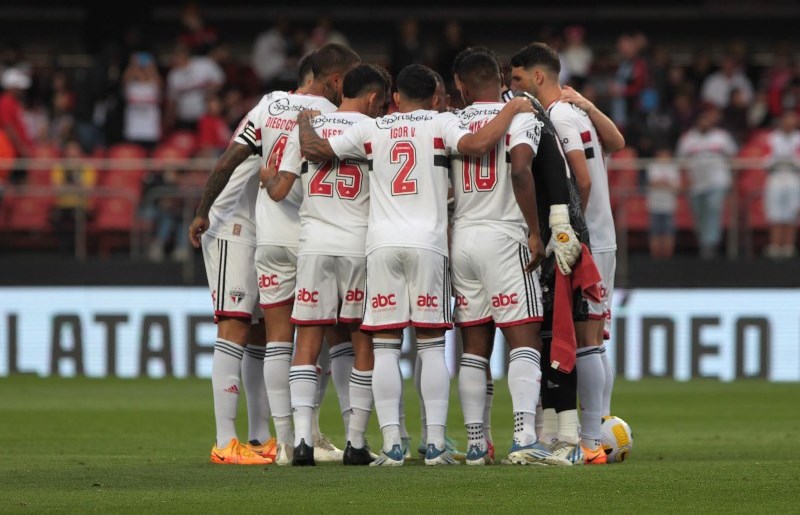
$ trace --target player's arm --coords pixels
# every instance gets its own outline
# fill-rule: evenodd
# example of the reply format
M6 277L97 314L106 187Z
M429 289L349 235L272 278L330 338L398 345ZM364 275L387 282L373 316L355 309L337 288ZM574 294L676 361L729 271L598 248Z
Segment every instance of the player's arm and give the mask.
M494 118L477 132L467 134L459 139L457 149L459 154L480 157L489 152L500 140L506 133L515 115L523 112L532 113L534 108L527 99L521 98L514 98L508 102Z
M573 150L566 153L567 160L570 168L576 179L576 183L581 197L581 209L585 213L589 197L591 191L592 183L587 161L583 150Z
M248 145L233 142L218 159L213 170L206 183L196 215L189 228L189 240L195 248L200 248L200 237L208 228L209 224L208 215L211 207L216 199L225 187L234 171L253 151Z
M300 154L299 136L299 132L296 127L289 136L283 152L280 158L275 152L270 158L266 166L262 166L260 172L261 185L266 189L269 196L276 201L281 201L288 195L296 179L299 175L301 166L302 158Z
M625 139L612 120L599 109L590 101L575 90L569 86L564 86L562 90L561 101L572 103L586 112L593 124L597 132L601 144L604 151L610 153L616 152L625 147Z
M316 132L311 124L311 119L321 113L319 111L311 110L304 110L299 113L297 118L299 133L300 148L303 156L310 162L324 162L337 157L328 140L321 138Z
M531 260L526 266L526 271L531 272L537 268L545 256L545 250L540 235L535 187L531 167L533 156L533 149L527 144L518 144L510 150L511 162L511 179L513 191L518 205L529 228L528 244L531 252Z

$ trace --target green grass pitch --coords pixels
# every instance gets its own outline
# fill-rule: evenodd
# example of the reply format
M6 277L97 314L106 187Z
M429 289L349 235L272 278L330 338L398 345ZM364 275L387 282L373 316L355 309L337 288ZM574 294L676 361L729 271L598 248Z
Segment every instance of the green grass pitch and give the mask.
M325 464L314 468L213 466L208 459L214 433L210 380L43 379L18 376L0 379L0 512L209 513L410 513L441 512L446 513L703 512L797 513L800 509L800 385L757 382L722 383L710 381L677 382L654 379L637 382L617 381L613 411L631 424L634 434L634 449L626 463L601 467L545 468L512 466L425 468L419 459L402 468L376 469ZM510 400L505 382L497 382L493 418L493 431L499 455L507 451L511 434ZM323 407L322 428L336 444L343 445L343 429L332 384ZM451 388L450 433L463 446L465 439L455 385ZM416 446L419 433L418 408L412 386L406 383L407 422ZM374 415L368 437L377 447L381 442ZM240 437L247 437L243 398L240 407Z

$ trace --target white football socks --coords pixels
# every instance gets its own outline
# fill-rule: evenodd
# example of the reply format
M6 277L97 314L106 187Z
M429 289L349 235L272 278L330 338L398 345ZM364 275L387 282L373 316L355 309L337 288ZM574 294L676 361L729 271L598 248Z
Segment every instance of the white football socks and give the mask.
M316 365L300 365L290 367L289 378L289 383L291 394L291 405L295 430L294 441L294 447L298 446L303 439L307 445L313 446L312 426L314 417L314 407L317 391L317 374Z
M536 408L540 392L541 379L540 362L540 352L530 347L522 347L510 350L510 358L508 374L508 382L512 400L512 407L514 414L514 441L519 445L524 446L536 442L535 420Z
M330 362L331 376L337 395L346 433L349 426L349 418L351 411L351 404L349 387L350 385L350 378L355 356L351 342L345 342L330 348Z
M491 416L494 392L494 384L492 378L486 378L486 385L485 404L483 420L483 429L485 437L489 442L493 441L491 430Z
M238 404L241 368L244 351L244 347L218 337L215 343L212 361L212 387L216 427L216 437L217 447L226 447L230 440L237 437L235 425Z
M347 439L354 448L363 448L365 443L364 439L373 405L372 383L373 371L360 371L354 368L351 373L349 386L350 394L351 411L347 433Z
M290 390L289 389L289 371L293 344L289 342L269 342L266 347L264 362L264 375L269 404L271 409L276 432L276 437L279 443L292 444L294 440L292 431Z
M401 351L401 339L396 339L373 338L374 352L374 366L372 382L372 387L375 409L384 438L383 447L384 451L390 451L394 445L401 445L401 440L399 424L400 399L402 388L402 380L399 367L399 359Z
M556 412L555 408L547 408L542 410L542 435L541 440L546 444L550 444L554 439L558 439L559 427L559 418Z
M611 416L611 400L615 378L613 369L611 365L610 359L607 354L605 345L600 345L600 354L604 369L605 374L605 378L603 392L602 416Z
M601 433L603 390L605 385L605 373L598 345L577 349L576 356L577 387L581 410L580 423L580 437L582 445L589 449L595 449L601 445Z
M416 355L413 375L413 379L415 390L417 393L417 397L419 401L419 406L421 425L421 442L424 443L427 441L427 418L424 403L422 400L421 384L422 362L418 352Z
M262 444L271 438L269 423L270 412L263 372L263 365L265 350L265 346L248 344L244 348L241 370L242 383L245 391L248 414L248 440Z
M558 440L567 442L576 446L580 440L579 435L579 419L577 409L569 409L557 413L557 432L556 437Z
M486 397L486 369L488 365L488 360L478 355L465 353L461 359L458 382L459 393L468 439L468 447L477 446L481 450L486 450L486 441L484 431L484 420Z
M417 339L417 349L422 363L421 382L422 397L425 407L427 422L427 433L426 444L433 444L436 448L441 450L445 449L445 432L449 400L449 372L445 358L445 340L443 336L438 338L422 339Z

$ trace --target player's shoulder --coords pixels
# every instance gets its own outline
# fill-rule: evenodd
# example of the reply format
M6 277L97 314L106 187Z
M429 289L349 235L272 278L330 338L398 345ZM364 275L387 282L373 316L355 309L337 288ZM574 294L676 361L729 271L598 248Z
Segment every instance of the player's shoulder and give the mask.
M436 111L419 109L414 111L403 113L397 112L386 115L375 119L375 125L380 129L387 129L399 124L407 124L412 123L419 124L423 124L439 120L438 115L448 115L455 116L450 113L437 113Z
M363 113L347 111L335 111L333 112L320 114L311 120L312 127L317 128L329 126L334 126L342 128L352 126L357 124L360 122L371 121L372 119Z

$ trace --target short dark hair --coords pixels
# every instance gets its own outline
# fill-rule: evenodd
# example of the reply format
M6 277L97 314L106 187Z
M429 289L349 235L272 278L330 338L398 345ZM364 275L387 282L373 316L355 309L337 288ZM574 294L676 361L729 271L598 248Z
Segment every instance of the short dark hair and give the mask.
M356 98L368 91L375 91L384 94L389 90L390 84L381 69L376 66L368 64L362 64L348 71L343 80L343 97L348 98Z
M306 80L306 78L308 75L313 73L312 64L314 52L311 52L302 58L298 65L298 87L302 86Z
M444 79L440 73L434 70L432 70L436 79L437 85L441 85L446 88L446 83L445 83Z
M418 64L412 64L403 68L398 75L397 80L397 88L399 93L411 100L423 100L431 98L434 94L436 90L437 82L433 70L426 66Z
M558 75L561 70L560 59L554 49L542 42L534 42L524 47L511 57L511 63L512 67L519 67L530 68L537 65L543 66Z
M333 43L329 43L319 48L313 55L311 67L315 78L324 77L333 73L342 72L346 72L355 65L360 63L361 59L359 55L351 49L343 45Z
M457 69L460 63L464 58L473 53L480 52L488 54L497 60L497 57L493 51L487 47L483 46L472 46L466 48L457 54L453 62L452 68L452 72L455 76L457 73Z
M485 52L473 52L466 56L459 62L455 72L458 76L460 80L472 87L479 87L482 85L498 84L501 80L499 66L496 59L491 55Z

